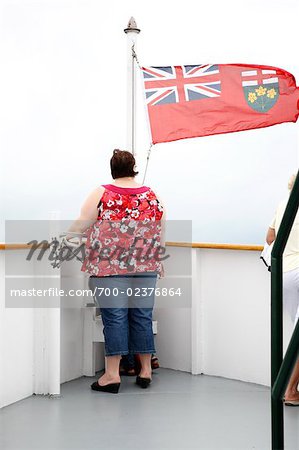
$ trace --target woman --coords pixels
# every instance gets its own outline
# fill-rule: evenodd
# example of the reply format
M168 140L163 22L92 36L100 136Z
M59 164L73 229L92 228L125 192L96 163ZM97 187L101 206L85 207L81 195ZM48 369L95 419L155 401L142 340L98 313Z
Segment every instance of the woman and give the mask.
M283 255L283 297L284 305L288 312L295 326L298 319L299 305L299 211L297 212ZM299 406L299 394L298 390L299 378L299 361L298 359L294 369L285 394L285 404L289 406ZM269 245L275 240L288 200L288 198L279 204L273 219L268 230L266 240ZM295 181L296 176L292 175L288 184L289 191L291 192Z
M105 373L91 385L92 390L117 393L120 385L119 367L121 355L138 354L142 369L136 379L136 384L143 388L147 388L151 382L151 356L155 351L152 327L152 314L154 302L154 295L157 278L163 276L161 257L163 253L165 212L161 202L151 188L138 184L135 180L135 157L128 151L114 150L110 163L111 173L114 182L97 188L91 193L83 205L80 217L69 230L73 232L86 232L87 238L84 261L81 270L90 274L89 285L101 310L105 343Z

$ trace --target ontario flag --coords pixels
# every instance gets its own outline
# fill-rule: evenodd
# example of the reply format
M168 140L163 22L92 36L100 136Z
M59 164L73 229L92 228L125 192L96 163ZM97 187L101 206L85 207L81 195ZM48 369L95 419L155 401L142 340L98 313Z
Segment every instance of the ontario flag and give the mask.
M168 66L158 67L141 67L153 144L181 139L266 127L284 122L296 122L299 112L299 91L294 76L285 70L270 66L239 64L207 64L203 65Z

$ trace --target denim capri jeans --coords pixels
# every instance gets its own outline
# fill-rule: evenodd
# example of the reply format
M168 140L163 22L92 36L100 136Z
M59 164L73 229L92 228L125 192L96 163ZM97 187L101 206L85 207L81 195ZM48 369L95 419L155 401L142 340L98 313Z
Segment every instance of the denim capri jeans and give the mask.
M105 342L105 352L106 356L135 354L139 353L146 354L151 354L155 353L154 337L152 327L152 316L154 304L157 276L157 272L146 272L133 274L115 275L101 277L93 276L89 276L89 287L93 294L94 299L101 312Z

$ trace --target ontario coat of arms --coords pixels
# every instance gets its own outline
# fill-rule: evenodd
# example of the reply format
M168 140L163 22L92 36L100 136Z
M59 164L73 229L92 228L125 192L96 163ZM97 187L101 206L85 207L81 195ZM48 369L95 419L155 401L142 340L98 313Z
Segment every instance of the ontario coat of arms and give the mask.
M248 70L242 72L242 84L245 98L249 106L257 112L264 113L270 110L276 103L279 97L279 81L275 70Z

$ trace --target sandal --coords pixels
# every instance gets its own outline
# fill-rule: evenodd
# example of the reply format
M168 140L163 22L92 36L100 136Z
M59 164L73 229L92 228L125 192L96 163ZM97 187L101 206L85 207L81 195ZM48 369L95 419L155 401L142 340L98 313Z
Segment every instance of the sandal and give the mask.
M136 373L135 368L128 368L120 367L120 371L119 372L120 376L136 376Z
M299 405L299 401L297 400L288 400L284 399L283 402L284 400L284 405L287 406L298 407Z
M135 376L139 374L141 370L141 365L139 355L135 354L137 355L134 355L134 361L135 365L133 367L130 363L129 365L128 362L126 358L122 358L120 362L120 368L119 372L121 376ZM159 364L158 357L152 354L151 359L151 368L154 370L160 367Z
M151 362L151 366L153 370L154 370L160 367L159 364L159 362L157 356L152 355Z

